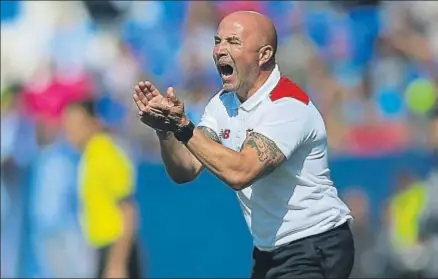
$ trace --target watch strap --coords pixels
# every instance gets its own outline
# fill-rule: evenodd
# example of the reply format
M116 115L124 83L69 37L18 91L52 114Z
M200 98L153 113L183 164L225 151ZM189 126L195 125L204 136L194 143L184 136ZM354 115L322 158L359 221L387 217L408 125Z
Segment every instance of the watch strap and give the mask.
M188 142L191 138L193 135L193 131L194 133L195 125L192 123L194 122L188 121L190 122L186 125L182 127L179 127L174 133L175 138L179 141L182 142Z

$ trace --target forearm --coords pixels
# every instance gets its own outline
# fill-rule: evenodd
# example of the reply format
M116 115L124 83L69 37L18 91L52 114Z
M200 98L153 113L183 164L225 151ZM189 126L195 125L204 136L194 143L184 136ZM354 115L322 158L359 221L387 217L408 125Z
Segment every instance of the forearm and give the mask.
M135 235L136 225L136 210L134 204L130 201L124 201L119 204L123 217L123 233L115 242L110 248L109 254L106 267L113 268L119 265L122 268L126 266L128 262L134 239Z
M194 180L199 173L202 169L202 165L191 153L187 148L174 137L172 133L161 132L157 132L160 144L161 150L161 154L166 170L169 175L175 182L180 183L185 183Z
M193 135L186 145L189 151L207 168L214 174L232 188L236 190L239 190L246 186L250 182L248 178L251 177L251 172L245 161L244 155L240 153L225 147L218 143L210 139L202 133L203 132L196 128Z

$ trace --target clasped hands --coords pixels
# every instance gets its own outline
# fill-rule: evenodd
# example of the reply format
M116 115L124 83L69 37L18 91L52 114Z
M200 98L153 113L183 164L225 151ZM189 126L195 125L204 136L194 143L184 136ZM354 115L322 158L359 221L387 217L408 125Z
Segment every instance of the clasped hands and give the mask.
M165 96L161 95L158 89L149 81L140 82L135 85L133 98L139 110L140 120L145 124L158 131L166 131L175 132L180 127L187 125L189 121L186 116L184 110L184 103L177 98L172 87L168 88Z

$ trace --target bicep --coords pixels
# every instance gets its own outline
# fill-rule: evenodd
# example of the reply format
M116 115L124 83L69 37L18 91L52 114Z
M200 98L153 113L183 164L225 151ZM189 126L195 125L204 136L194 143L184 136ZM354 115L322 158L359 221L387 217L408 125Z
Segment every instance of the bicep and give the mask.
M251 173L257 178L266 175L270 173L282 163L285 161L286 157L278 147L274 141L263 135L259 133L253 132L247 137L244 143L241 151L243 155L247 158L247 163L251 168Z

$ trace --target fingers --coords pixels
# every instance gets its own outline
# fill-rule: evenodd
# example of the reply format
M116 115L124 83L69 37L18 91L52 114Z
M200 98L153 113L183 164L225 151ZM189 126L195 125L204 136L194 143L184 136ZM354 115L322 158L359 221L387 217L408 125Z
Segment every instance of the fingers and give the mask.
M160 108L156 108L152 106L151 106L147 108L148 110L147 112L154 116L159 117L163 117L167 116L167 112L163 110Z
M134 93L133 97L136 104L139 110L144 112L145 109L148 104L148 102L152 100L155 96L160 96L159 92L151 82L145 81L147 82L140 81L135 85L134 89Z
M139 84L138 82L136 86L135 84L134 91L134 93L137 94L137 95L140 100L140 101L144 102L145 106L146 105L148 100L145 95L146 95L144 91L142 89L141 81Z
M180 123L182 118L182 114L181 111L175 111L175 107L161 104L153 103L148 104L148 109L156 115L159 114L161 118L165 120L167 124L170 124L174 126L179 124Z
M148 81L146 81L144 82L145 88L144 92L145 91L150 94L150 98L152 98L156 96L160 95L160 93L156 87L150 82ZM149 97L148 99L150 100Z
M137 87L138 85L141 91L145 90L146 84L145 86L145 82L141 81L137 83Z
M157 121L161 120L162 121L166 119L166 116L161 110L147 106L144 110L139 112L139 115L143 117Z
M133 95L133 97L134 101L138 108L140 112L140 115L144 114L143 113L146 109L147 105L147 101L143 94L135 92ZM142 96L143 96L143 100L139 97ZM136 89L135 91L137 91Z
M174 91L172 87L168 88L166 98L163 97L152 83L147 81L141 81L134 86L134 90L133 99L139 110L139 115L142 122L151 127L155 129L161 127L161 129L168 129L173 122L170 116L172 112L172 107L174 107L174 103L178 101L177 97L175 96Z
M172 107L174 103L166 101L168 100L162 96L157 89L151 82L145 81L141 81L134 86L134 90L133 99L139 110L140 121L154 129L169 130L172 121L168 118L170 111L170 107Z
M160 112L162 114L166 116L169 115L171 107L168 106L164 104L154 103L150 103L148 107L151 111L153 111L157 113Z
M160 95L160 93L158 90L151 82L147 81L142 81L138 82L135 88L136 88L136 91L139 96L140 100L142 100L143 96L149 101L153 98Z
M167 99L170 101L172 101L175 96L173 87L168 87L166 94Z
M166 96L169 102L173 103L175 105L180 103L180 101L176 96L174 92L174 88L172 87L170 87L167 89Z

